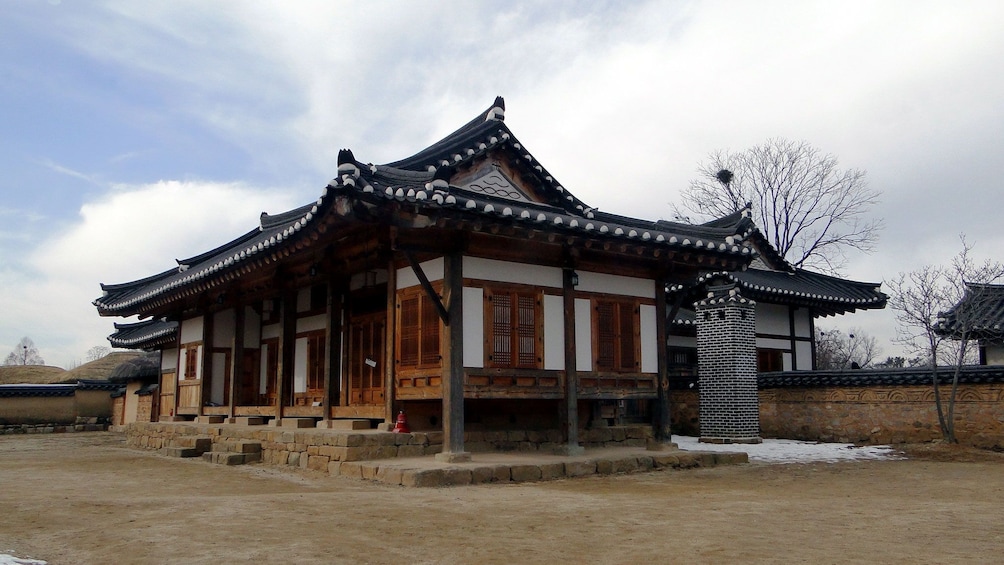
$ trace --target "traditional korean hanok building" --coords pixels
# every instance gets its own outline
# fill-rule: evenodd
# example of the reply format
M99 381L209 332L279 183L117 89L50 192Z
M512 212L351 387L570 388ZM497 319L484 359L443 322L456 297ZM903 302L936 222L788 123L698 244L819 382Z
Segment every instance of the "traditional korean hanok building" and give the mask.
M163 354L164 347L173 352L177 339L178 323L159 319L152 319L141 322L129 324L114 323L115 331L108 339L112 347L120 349L138 349L148 351L152 355L131 360L118 366L109 377L109 381L124 384L123 389L113 396L114 400L112 425L120 426L135 422L157 422L160 416L159 404L161 395L159 389L161 377L165 371L173 376L177 356L173 353L165 358Z
M336 176L313 203L276 215L262 214L259 226L240 237L150 277L122 284L102 285L104 295L93 302L101 315L160 319L178 323L175 341L164 347L159 407L161 419L207 416L317 419L322 428L334 419L361 418L391 422L402 409L413 428L444 430L444 458L464 457L464 429L550 428L562 430L569 452L578 449L577 430L588 423L598 402L637 399L650 401L659 436L668 440L666 285L689 283L704 271L739 272L753 257L743 238L753 227L741 214L713 225L698 226L636 219L602 212L578 199L557 181L504 123L504 103L499 97L489 109L436 143L407 158L380 166L362 162L348 150L339 151Z
M669 337L671 371L684 378L697 374L696 362L697 344L693 303L706 295L708 284L733 284L743 296L756 302L756 332L757 372L816 370L815 318L840 315L861 310L885 308L887 299L879 283L859 282L826 275L793 266L782 257L758 229L745 238L757 255L746 269L726 272L706 272L694 284L671 285L669 299L671 304L678 300L681 306L674 314ZM748 209L712 222L704 226L733 225L736 216L749 215Z
M939 334L954 339L976 340L979 348L979 365L1004 365L1004 284L991 284L967 283L964 297L947 312L940 314L936 328Z

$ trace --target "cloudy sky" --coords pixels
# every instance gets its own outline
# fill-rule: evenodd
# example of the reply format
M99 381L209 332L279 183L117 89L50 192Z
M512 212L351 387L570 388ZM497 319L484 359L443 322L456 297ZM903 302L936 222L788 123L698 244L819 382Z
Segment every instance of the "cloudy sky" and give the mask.
M883 199L872 213L887 225L874 254L849 256L847 277L879 282L927 263L943 263L959 249L958 235L965 232L979 255L1004 259L1000 212L1004 207L1001 173L1004 138L1004 2L983 2L728 2L470 2L118 1L0 0L0 340L0 357L28 335L49 365L72 366L111 332L113 319L99 318L90 302L100 294L99 283L119 283L153 274L254 228L261 211L278 212L315 200L335 172L337 149L348 146L363 162L384 163L412 154L487 108L497 94L506 97L506 123L562 184L593 207L648 219L667 218L700 161L716 149L740 150L774 136L808 141L849 167L864 169ZM892 313L885 310L820 320L822 327L859 327L880 339L884 355L895 354Z

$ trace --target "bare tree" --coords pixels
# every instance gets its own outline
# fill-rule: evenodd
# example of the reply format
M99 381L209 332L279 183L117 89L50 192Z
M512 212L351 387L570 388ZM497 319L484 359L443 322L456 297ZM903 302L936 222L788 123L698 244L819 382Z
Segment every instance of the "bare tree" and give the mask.
M3 364L8 366L13 365L44 365L45 363L39 353L38 349L30 338L26 336L22 338L18 344L14 349L6 358Z
M86 362L95 361L104 357L111 353L110 347L104 346L94 346L87 351L86 356Z
M988 260L978 264L971 256L973 246L961 235L962 249L947 266L928 265L914 271L902 273L887 283L891 293L889 304L895 311L898 323L896 341L903 344L911 353L930 360L936 409L943 438L948 442L957 443L955 432L955 404L961 367L974 361L971 342L978 337L980 313L984 311L991 296L985 284L999 282L1004 276L1004 264ZM952 367L951 387L947 397L947 407L942 397L938 367Z
M845 253L849 250L872 251L882 227L881 221L867 218L868 211L878 201L879 193L868 187L863 170L841 169L835 156L823 152L804 141L795 142L779 138L773 138L739 153L720 150L713 153L698 168L698 176L682 194L682 206L673 206L677 218L688 220L691 214L703 218L721 217L737 211L751 203L753 216L764 235L787 261L797 267L810 267L836 275L846 262Z
M821 370L841 370L871 367L880 351L875 337L869 335L857 328L851 328L846 335L838 329L824 331L816 328L816 356L817 368Z

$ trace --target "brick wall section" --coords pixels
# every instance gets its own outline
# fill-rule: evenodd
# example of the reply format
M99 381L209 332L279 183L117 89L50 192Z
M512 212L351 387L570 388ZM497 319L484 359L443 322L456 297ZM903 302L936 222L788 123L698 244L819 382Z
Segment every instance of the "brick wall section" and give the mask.
M757 387L755 331L755 303L742 297L733 285L708 286L711 297L696 303L699 384L700 392L700 436L702 441L723 442L758 442L760 433Z

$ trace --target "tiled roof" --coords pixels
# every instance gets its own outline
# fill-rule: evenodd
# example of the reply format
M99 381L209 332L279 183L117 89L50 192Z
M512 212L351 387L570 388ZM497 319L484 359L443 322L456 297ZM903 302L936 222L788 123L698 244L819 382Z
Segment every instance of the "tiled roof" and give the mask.
M178 325L177 321L168 321L160 319L155 319L134 323L114 323L115 332L107 338L114 348L138 349L148 349L175 342L177 338Z
M352 215L353 209L332 211L333 201L342 195L380 210L405 203L417 213L433 218L446 217L517 226L532 230L555 232L579 237L721 257L746 263L753 254L744 239L754 227L747 217L735 217L732 221L699 226L660 221L648 221L605 213L590 207L567 191L514 136L504 123L504 102L499 97L494 104L455 132L410 157L384 165L375 165L358 162L349 149L338 152L338 176L330 182L315 202L279 215L263 215L258 228L232 241L195 257L178 261L178 267L139 281L103 286L104 295L93 302L102 315L129 315L142 312L145 304L184 291L202 282L235 278L238 270L281 249L286 249L317 227L318 219L326 214ZM509 151L517 159L522 180L536 185L545 203L531 201L506 187L509 180L501 171L490 171L493 177L476 187L476 179L450 184L456 170L491 151ZM489 180L496 187L488 189Z
M784 388L876 386L890 386L931 385L933 379L931 368L917 367L897 369L867 369L836 371L794 371L763 373L758 374L758 388ZM961 367L959 378L960 384L999 383L1004 382L1004 366L971 365ZM951 384L954 374L955 367L938 367L939 384L946 385Z
M930 386L932 382L931 368L923 367L893 369L869 369L822 371L793 371L758 373L758 389L793 388L846 387L890 386ZM959 382L963 384L1004 383L1004 366L971 365L961 367ZM699 379L696 374L675 376L670 377L670 387L677 390L699 389ZM954 367L940 367L938 371L939 385L950 385L954 375Z
M965 333L970 339L981 339L999 341L1004 337L1004 285L967 283L964 298L950 310L940 315L937 324L937 330L940 334L960 339Z
M122 388L119 384L98 380L81 380L73 384L44 384L38 385L16 384L0 385L0 398L5 397L69 397L74 395L76 390L97 391L105 391L112 392Z

